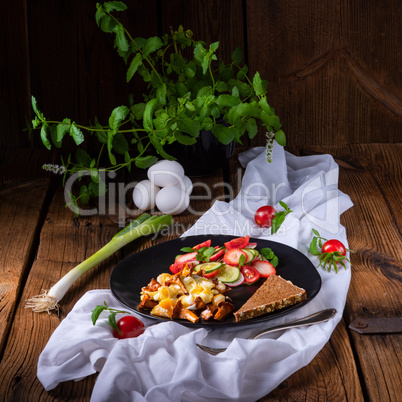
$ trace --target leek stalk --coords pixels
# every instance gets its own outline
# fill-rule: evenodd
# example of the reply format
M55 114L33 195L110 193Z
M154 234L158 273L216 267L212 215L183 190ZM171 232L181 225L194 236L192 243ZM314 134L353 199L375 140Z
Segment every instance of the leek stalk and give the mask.
M52 287L49 291L45 291L42 295L35 296L26 301L25 308L31 308L35 312L42 312L46 311L50 314L50 310L59 309L59 303L73 283L77 280L84 274L116 252L118 250L137 238L157 232L172 224L172 215L151 216L145 213L140 216L119 232L103 247L87 259L72 269Z

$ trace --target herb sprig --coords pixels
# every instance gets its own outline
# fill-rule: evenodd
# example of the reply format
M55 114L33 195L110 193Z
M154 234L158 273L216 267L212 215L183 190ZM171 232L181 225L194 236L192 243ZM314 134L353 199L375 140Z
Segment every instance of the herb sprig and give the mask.
M202 129L210 130L223 145L234 141L241 144L244 134L253 139L258 131L259 122L267 132L273 133L278 144L285 146L286 140L279 118L267 101L267 83L257 71L252 78L248 76L248 67L242 63L242 51L238 48L234 50L228 63L218 59L219 41L210 44L194 39L192 30L186 30L181 26L176 30L159 37L142 38L133 36L119 20L118 13L127 9L126 5L118 0L97 5L95 20L101 30L114 37L114 45L127 67L126 82L130 84L134 77L140 77L148 86L142 100L135 102L132 95L128 104L116 107L111 113L108 122L101 124L96 118L93 124L80 124L67 117L60 121L48 119L38 107L36 99L32 96L32 105L35 115L32 126L39 131L42 142L50 150L53 144L56 148L62 148L64 139L71 137L77 149L74 155L69 154L63 162L65 172L63 177L77 173L81 176L88 175L93 185L81 185L79 196L71 198L75 206L78 202L87 203L91 197L104 194L106 186L102 178L102 173L126 168L130 172L132 165L141 168L148 168L156 162L159 156L166 159L175 159L165 150L166 146L176 141L185 145L195 145ZM97 152L82 149L90 136L97 139L100 145ZM100 165L104 155L108 159L107 166Z
M272 234L276 233L284 221L286 216L290 213L293 212L287 205L287 204L282 201L279 201L279 203L284 209L284 211L280 211L276 212L274 217L272 220L271 230L271 234Z
M103 311L108 311L109 313L108 318L108 322L110 326L121 334L122 332L118 327L116 321L116 315L119 314L126 314L131 315L131 313L123 310L119 310L111 308L107 305L106 301L105 300L103 305L97 305L91 313L91 318L93 325L95 325L99 317Z

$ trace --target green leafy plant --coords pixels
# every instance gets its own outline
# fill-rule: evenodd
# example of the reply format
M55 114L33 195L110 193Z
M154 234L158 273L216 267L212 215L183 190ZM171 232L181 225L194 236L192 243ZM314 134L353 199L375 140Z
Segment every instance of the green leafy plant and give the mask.
M284 211L279 211L277 212L272 220L271 233L272 234L276 233L284 221L286 216L290 213L293 212L287 205L287 204L282 201L279 201L279 203L284 209Z
M148 168L156 162L159 156L168 160L176 159L165 150L165 146L176 141L185 145L195 145L202 129L209 130L224 145L234 141L241 144L243 136L255 137L260 123L267 132L271 133L279 144L284 146L286 141L279 119L267 99L267 83L257 71L250 79L248 67L242 63L242 51L238 48L232 53L230 62L226 63L217 57L219 42L208 44L194 39L192 32L181 27L161 37L144 38L132 36L118 18L118 13L128 9L123 2L113 1L97 5L95 20L102 31L114 36L114 45L127 67L126 78L127 84L137 75L148 85L141 101L136 103L131 95L127 105L118 106L112 111L107 123L102 125L98 120L89 125L79 124L69 118L58 121L47 119L38 107L36 99L32 96L32 106L35 113L33 128L39 130L41 139L46 148L50 149L52 145L61 149L64 137L71 136L77 148L74 157L70 154L66 160L62 160L65 177L74 173L90 172L91 181L97 185L83 190L78 198L85 202L98 191L94 188L99 186L101 172L113 171L123 168L131 169L132 164L140 168ZM95 136L101 145L97 155L91 155L83 148L89 136ZM101 157L106 154L109 166L101 166ZM72 201L77 203L77 197Z

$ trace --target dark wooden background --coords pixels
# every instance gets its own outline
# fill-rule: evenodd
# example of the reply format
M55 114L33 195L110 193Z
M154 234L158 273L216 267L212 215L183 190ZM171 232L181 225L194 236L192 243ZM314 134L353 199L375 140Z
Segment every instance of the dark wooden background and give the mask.
M194 32L195 37L210 42L219 40L221 56L228 58L235 47L240 46L244 49L246 61L252 74L257 70L269 83L269 101L280 117L290 146L402 142L402 45L401 24L402 16L400 0L330 0L323 1L295 0L125 0L129 8L124 15L127 26L134 36L151 36L167 32L171 26L175 28L180 24ZM31 140L24 129L31 118L30 96L35 95L41 109L47 117L60 119L67 117L86 124L96 116L102 121L107 121L112 108L127 103L128 93L140 94L140 89L133 84L129 88L125 81L125 66L113 48L112 38L98 28L94 19L96 0L17 0L9 3L0 15L1 36L0 89L0 146L7 148L41 146L37 137ZM259 142L263 141L263 133L259 133Z

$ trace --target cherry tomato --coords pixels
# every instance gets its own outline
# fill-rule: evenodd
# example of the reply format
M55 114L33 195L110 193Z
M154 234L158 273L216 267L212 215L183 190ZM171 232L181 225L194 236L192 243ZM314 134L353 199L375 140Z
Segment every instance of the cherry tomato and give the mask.
M133 316L123 316L117 323L117 325L120 331L120 332L114 329L113 334L114 337L120 339L131 338L136 337L142 334L145 330L144 324L140 320Z
M227 250L238 248L238 249L242 249L248 246L249 242L249 237L247 234L247 236L234 239L228 242L224 243L225 246Z
M247 284L251 284L255 282L260 278L260 274L256 269L251 266L243 265L241 268L241 273L243 274L245 283Z
M260 227L267 228L271 227L272 223L272 220L277 212L275 208L271 206L267 205L259 208L256 212L254 218L255 221Z
M322 247L322 253L328 253L339 252L341 255L346 256L346 249L344 245L340 241L335 239L332 239L325 242Z

